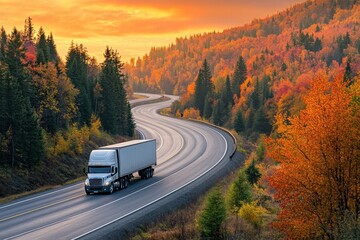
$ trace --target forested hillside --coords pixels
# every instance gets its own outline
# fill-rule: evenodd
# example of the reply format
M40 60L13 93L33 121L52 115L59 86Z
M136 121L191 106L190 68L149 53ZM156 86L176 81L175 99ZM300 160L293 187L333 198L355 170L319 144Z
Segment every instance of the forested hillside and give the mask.
M205 116L216 124L234 127L234 123L238 118L242 118L243 123L238 123L238 129L250 132L256 131L269 133L271 124L274 120L273 116L278 110L292 114L297 113L304 105L300 96L310 86L313 76L322 71L329 76L333 76L341 72L346 72L346 77L351 79L360 71L360 3L356 1L315 0L296 5L282 12L264 19L256 19L250 24L241 27L229 29L219 33L209 33L176 39L176 43L172 44L167 47L154 48L142 58L134 59L124 68L135 91L158 92L181 95L181 104L172 108L175 112L179 109L179 114L195 113L189 108L194 107L199 109L202 118L204 110L195 103L197 93L195 83L206 58L213 87L207 98L210 113ZM221 95L227 95L226 78L230 81L231 95L237 96L229 103L221 100ZM252 124L257 117L259 122L257 127ZM201 98L205 98L207 93L201 92Z
M187 86L195 80L199 69L204 59L208 60L215 81L219 78L225 78L229 73L230 77L234 72L236 62L240 56L245 58L249 73L249 77L259 75L259 73L273 73L274 69L278 75L274 80L284 78L296 82L300 72L316 70L325 66L332 67L334 59L341 66L343 56L348 55L354 57L358 52L359 44L358 37L359 19L359 2L352 0L348 1L332 0L316 0L296 5L273 16L263 19L256 19L250 24L241 27L229 29L219 33L207 33L192 36L176 38L176 42L166 47L152 48L150 52L141 58L131 60L126 69L135 90L162 91L175 94L184 94L187 90ZM351 38L350 48L338 40L348 33ZM287 72L282 69L283 63L287 65ZM298 70L291 70L291 66ZM313 63L308 61L311 57Z
M360 231L360 136L360 2L355 0L312 0L292 7L273 16L254 20L251 24L217 33L210 33L177 39L175 44L161 48L154 48L142 58L134 59L125 67L134 91L150 91L181 95L180 101L173 104L170 110L179 117L202 119L233 130L239 141L239 148L244 151L249 141L254 143L255 150L249 153L244 167L239 170L237 179L224 191L224 183L218 183L221 187L210 194L193 218L186 225L189 230L182 228L183 222L167 231L171 237L229 239L359 239ZM153 240L163 232L158 230L154 235Z
M30 17L25 20L25 29L20 31L15 28L8 35L5 29L1 27L0 45L0 196L32 189L48 184L59 184L80 176L90 149L97 146L123 139L123 136L133 137L135 126L127 98L125 77L123 73L123 65L117 52L111 48L107 48L104 54L105 60L103 64L99 65L94 58L90 58L84 46L71 43L64 64L58 55L54 38L51 32L47 37L42 27L36 32L38 36L34 37L34 27Z

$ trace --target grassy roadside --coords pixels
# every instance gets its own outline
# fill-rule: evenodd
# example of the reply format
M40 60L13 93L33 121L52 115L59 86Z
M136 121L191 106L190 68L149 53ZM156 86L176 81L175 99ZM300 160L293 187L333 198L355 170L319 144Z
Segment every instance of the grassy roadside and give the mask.
M147 102L145 97L144 101L142 101L131 104L132 109L133 108L141 105L148 104L156 103L166 101L171 99L165 96L161 96L160 98L148 101Z
M142 99L146 99L147 97L143 95L139 94L132 94L130 98L127 100L133 100Z
M197 221L200 212L204 207L206 198L209 192L218 187L222 188L222 194L226 195L231 184L237 177L239 169L244 165L239 163L238 167L234 168L231 172L218 180L209 190L195 198L193 202L185 206L181 206L173 211L155 219L149 224L138 226L137 230L131 235L124 239L131 240L141 240L146 239L146 240L169 239L199 239L200 237L197 227ZM239 162L239 159L235 160Z

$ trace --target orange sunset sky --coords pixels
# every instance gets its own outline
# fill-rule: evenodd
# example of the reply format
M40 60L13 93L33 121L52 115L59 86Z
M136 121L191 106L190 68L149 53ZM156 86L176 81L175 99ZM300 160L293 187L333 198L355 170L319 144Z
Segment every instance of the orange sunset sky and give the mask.
M266 17L305 0L217 0L156 0L152 1L142 0L32 0L28 1L12 0L0 0L0 26L4 27L8 35L14 26L22 30L24 25L24 21L29 15L32 19L36 31L35 37L40 26L44 28L46 34L53 33L56 45L61 58L65 61L65 56L72 40L76 43L82 43L87 49L90 56L95 56L99 63L103 61L103 53L107 45L119 51L122 61L128 61L132 57L142 56L149 51L151 47L166 46L175 41L176 37L188 36L198 33L221 31L225 29L250 23L252 19Z

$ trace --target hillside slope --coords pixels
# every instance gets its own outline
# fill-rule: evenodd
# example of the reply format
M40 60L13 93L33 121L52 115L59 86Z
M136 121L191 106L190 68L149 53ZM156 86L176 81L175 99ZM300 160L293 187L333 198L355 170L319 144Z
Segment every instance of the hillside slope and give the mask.
M150 52L141 58L134 59L125 67L135 91L163 92L177 94L184 94L187 90L187 86L195 80L203 60L207 59L212 69L214 83L233 73L237 59L242 55L246 61L248 73L248 77L260 76L265 73L272 76L272 85L282 79L286 79L295 84L307 74L312 74L321 69L335 71L345 67L347 59L351 58L351 68L356 74L359 70L360 34L359 28L360 2L355 0L346 1L332 0L315 0L296 5L282 12L264 19L254 19L251 24L240 27L225 30L220 33L209 33L176 39L176 43L166 47L152 48ZM350 41L348 45L340 40L348 34ZM314 46L316 39L320 45Z

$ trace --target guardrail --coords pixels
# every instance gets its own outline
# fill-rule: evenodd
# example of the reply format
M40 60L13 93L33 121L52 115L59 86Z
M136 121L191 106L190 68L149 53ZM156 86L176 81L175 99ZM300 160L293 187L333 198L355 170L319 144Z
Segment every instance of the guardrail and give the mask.
M237 150L237 141L235 137L228 129L215 125L211 123L200 120L192 119L182 119L184 120L196 122L208 125L226 132L230 135L233 140L233 151L230 156L231 159L235 154ZM135 107L141 105L147 104L164 101L169 99L165 96L163 95L162 94L160 98L148 101L145 100L143 101L132 104L131 107ZM140 139L144 139L144 135L141 131L137 130L136 130L139 136L141 135ZM162 109L158 109L157 111L160 115L161 110ZM175 118L177 117L172 117Z

